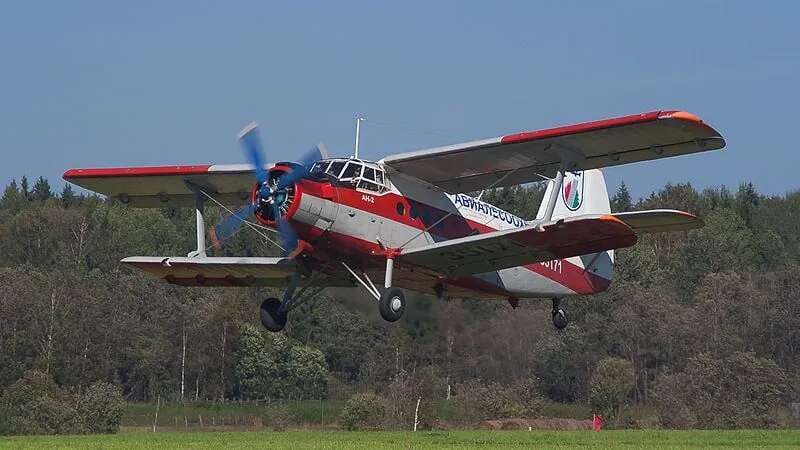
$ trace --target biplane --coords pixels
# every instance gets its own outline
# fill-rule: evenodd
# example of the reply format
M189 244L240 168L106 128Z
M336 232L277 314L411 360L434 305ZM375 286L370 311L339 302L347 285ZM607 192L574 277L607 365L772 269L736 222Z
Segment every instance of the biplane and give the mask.
M682 111L656 111L392 155L375 162L351 157L330 157L322 144L294 161L267 163L256 124L245 127L237 136L247 156L248 164L70 169L63 179L136 208L187 207L196 209L196 248L185 256L130 256L120 262L180 286L285 286L281 298L266 298L260 305L261 322L270 332L283 330L290 311L327 287L360 287L376 301L380 315L389 322L400 320L406 307L405 290L443 298L505 299L516 308L520 299L551 298L553 323L558 330L568 325L561 298L605 291L613 279L614 250L633 246L641 234L685 230L701 227L703 221L686 212L667 209L611 213L602 168L724 148L724 137L694 114ZM548 182L536 219L526 220L468 194L539 181ZM282 249L281 257L224 257L207 255L207 239L219 245L245 225ZM207 231L205 207L213 204L230 213Z

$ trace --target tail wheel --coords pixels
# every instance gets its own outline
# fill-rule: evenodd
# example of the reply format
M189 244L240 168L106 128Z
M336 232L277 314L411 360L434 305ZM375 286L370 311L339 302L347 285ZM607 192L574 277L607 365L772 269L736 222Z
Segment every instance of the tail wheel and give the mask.
M379 312L383 319L389 322L395 322L401 318L405 309L405 299L402 290L398 288L389 288L383 292L379 301Z
M559 330L563 330L568 324L568 319L565 312L563 308L557 307L552 310L552 318L555 328Z
M268 298L263 301L260 307L260 318L263 326L268 330L272 332L279 332L285 327L287 320L287 312L281 310L281 301L276 298Z

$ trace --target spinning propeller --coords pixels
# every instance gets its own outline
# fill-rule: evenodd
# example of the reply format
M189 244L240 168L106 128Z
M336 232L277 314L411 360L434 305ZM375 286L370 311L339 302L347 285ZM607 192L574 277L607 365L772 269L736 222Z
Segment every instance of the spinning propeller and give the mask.
M238 138L250 163L254 166L256 183L251 202L220 221L212 231L212 238L216 247L232 236L241 225L250 217L256 215L273 223L280 237L282 247L285 255L291 255L298 247L297 234L285 217L290 205L295 199L295 182L308 176L314 163L326 157L327 153L323 145L319 144L309 151L302 155L298 164L292 165L290 171L266 171L264 153L257 124L251 123L240 131Z

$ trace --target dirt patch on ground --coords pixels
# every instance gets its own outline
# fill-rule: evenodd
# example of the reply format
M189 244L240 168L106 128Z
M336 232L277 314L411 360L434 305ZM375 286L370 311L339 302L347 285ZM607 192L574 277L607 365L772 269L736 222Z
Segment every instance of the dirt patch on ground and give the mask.
M592 420L586 420L569 419L561 418L539 419L510 418L508 419L500 419L483 421L477 427L481 429L496 430L525 430L529 429L538 430L592 430Z

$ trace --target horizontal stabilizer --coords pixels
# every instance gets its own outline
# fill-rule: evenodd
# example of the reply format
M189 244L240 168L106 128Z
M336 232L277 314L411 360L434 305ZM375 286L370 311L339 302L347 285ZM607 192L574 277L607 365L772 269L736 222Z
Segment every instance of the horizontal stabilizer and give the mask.
M681 211L664 209L652 210L617 213L611 215L621 220L633 229L636 234L677 231L684 231L703 227L704 223L701 219L689 213Z

